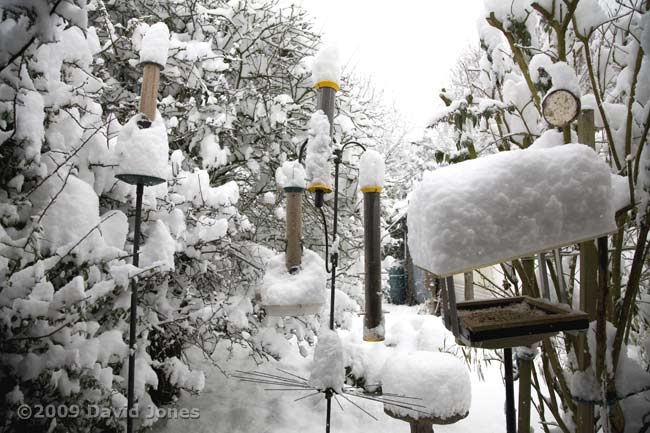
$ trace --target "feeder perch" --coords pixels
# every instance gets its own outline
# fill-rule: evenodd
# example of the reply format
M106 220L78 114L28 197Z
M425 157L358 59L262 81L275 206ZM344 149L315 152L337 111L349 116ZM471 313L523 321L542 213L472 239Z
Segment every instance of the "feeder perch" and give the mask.
M432 433L434 425L452 424L468 416L471 402L471 383L468 371L463 361L448 353L417 351L410 353L399 353L388 359L382 371L382 393L388 400L392 396L409 396L410 408L400 404L384 403L384 412L391 417L410 423L411 433Z
M277 255L269 260L262 283L261 294L263 307L269 316L298 316L319 313L325 301L326 281L327 277L324 262L317 253L305 249L302 256L302 263L298 272L290 273L286 266L285 252Z

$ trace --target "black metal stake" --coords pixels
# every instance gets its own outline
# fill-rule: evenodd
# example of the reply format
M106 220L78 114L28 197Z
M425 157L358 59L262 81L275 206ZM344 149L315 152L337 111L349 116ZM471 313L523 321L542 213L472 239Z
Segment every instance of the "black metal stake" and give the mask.
M513 372L512 348L504 348L503 353L504 358L505 374L506 407L506 419L507 433L516 433L516 413L514 397Z
M127 433L132 433L133 429L133 418L132 409L134 405L134 389L135 367L135 353L137 314L137 283L134 278L131 282L131 299L130 322L129 345L129 363L128 380L127 403ZM136 187L136 206L134 236L133 247L133 257L132 262L135 267L139 267L139 249L141 225L142 202L143 196L144 184L138 183Z

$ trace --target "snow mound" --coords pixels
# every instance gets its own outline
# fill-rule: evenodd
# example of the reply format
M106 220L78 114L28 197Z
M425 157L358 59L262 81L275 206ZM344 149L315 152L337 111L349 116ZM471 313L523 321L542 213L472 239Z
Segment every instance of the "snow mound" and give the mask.
M330 124L328 119L321 109L312 114L309 125L309 139L307 144L306 171L307 175L310 180L310 185L330 186L332 183L331 179L329 159L331 155L330 142L331 144L330 131Z
M380 188L384 186L384 177L385 165L383 156L375 150L369 149L363 153L360 159L359 166L359 186L362 190L365 188L380 187Z
M409 245L415 264L437 275L446 276L506 261L513 258L600 236L616 229L613 191L609 167L587 146L578 143L547 148L505 152L453 165L430 172L426 172L412 194L408 212Z
M318 340L314 354L314 358L311 369L309 384L316 389L323 390L330 388L338 393L342 392L345 376L345 372L343 360L343 349L341 340L336 332L328 329L321 329L319 333Z
M339 51L337 47L332 45L328 45L323 47L317 54L314 59L312 66L312 75L315 84L324 81L331 81L338 84L340 83L341 68Z
M305 178L306 176L304 168L298 161L285 161L283 165L276 170L276 183L281 188L305 188L306 186Z
M153 25L148 29L141 42L140 57L140 63L154 63L164 67L167 61L169 45L170 33L165 23L160 22Z
M120 163L116 174L149 176L154 178L167 179L168 169L168 139L165 125L159 112L156 112L156 117L148 128L140 129L138 122L146 120L146 116L140 113L132 117L123 127L118 137L117 152L120 159Z
M290 274L286 268L285 254L281 253L270 259L266 266L266 272L263 279L261 289L262 301L264 305L296 305L323 304L325 300L325 293L327 276L323 259L313 251L305 249L303 252L301 268L298 273Z
M469 373L463 361L448 353L421 351L410 352L412 353L398 352L387 360L382 372L382 390L385 395L389 393L408 397L419 398L416 403L425 407L417 411L386 404L385 408L394 414L401 416L409 416L416 419L425 418L432 418L447 419L457 417L463 417L469 412L471 401L471 385Z

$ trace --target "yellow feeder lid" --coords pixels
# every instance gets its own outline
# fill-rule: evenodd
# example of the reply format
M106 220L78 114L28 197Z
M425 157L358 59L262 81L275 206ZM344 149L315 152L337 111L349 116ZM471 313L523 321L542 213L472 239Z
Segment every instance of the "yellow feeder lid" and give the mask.
M317 82L314 86L316 90L327 87L327 88L331 88L338 92L340 89L340 85L333 81L332 81L325 80Z
M333 191L331 187L327 185L319 183L315 183L308 186L307 190L312 193L319 190L323 191L325 193L330 193Z

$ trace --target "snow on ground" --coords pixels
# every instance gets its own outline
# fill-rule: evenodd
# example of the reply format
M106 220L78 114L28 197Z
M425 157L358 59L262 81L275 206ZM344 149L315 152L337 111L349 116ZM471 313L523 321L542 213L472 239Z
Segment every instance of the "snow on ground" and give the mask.
M194 368L203 368L206 374L205 388L200 396L183 395L178 402L180 407L200 410L200 418L187 420L171 419L162 420L153 427L154 433L176 433L190 430L194 433L249 433L296 432L307 433L324 432L326 401L321 395L297 401L293 401L310 393L302 391L265 391L265 388L278 388L270 385L246 383L234 378L228 378L194 352ZM362 316L356 316L349 331L340 332L344 346L353 344L356 340L373 354L383 351L389 345L402 352L438 347L442 344L448 348L453 345L453 337L445 330L438 317L417 314L417 307L385 305L387 332L385 343L361 343L363 322ZM504 391L499 362L493 362L483 369L484 381L480 380L476 372L471 370L472 400L468 417L454 424L434 426L437 433L492 432L505 431ZM305 359L298 352L295 339L287 341L281 336L261 331L283 358L278 362L273 361L257 366L246 350L240 347L233 348L230 359L225 360L231 346L225 344L216 351L221 354L220 367L232 374L234 370L261 371L278 374L277 367L308 379L313 348ZM340 398L343 410L333 401L331 432L359 433L371 431L375 433L396 433L409 431L408 424L385 415L381 403L357 399L354 401L378 419L373 419ZM533 410L531 423L536 431L541 431L536 414ZM485 351L484 356L492 358L496 354L492 351Z

